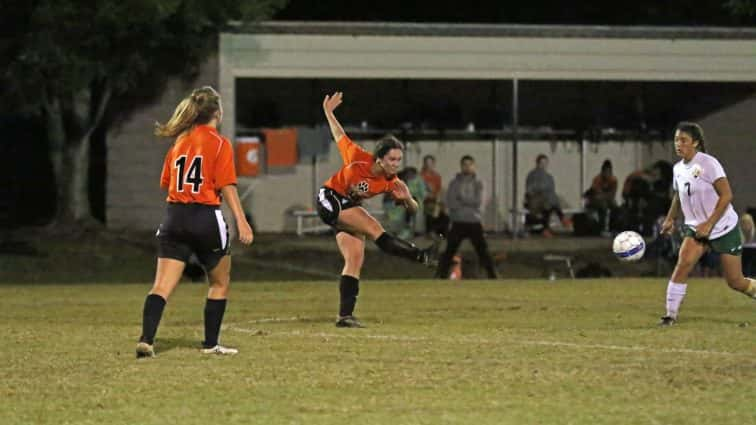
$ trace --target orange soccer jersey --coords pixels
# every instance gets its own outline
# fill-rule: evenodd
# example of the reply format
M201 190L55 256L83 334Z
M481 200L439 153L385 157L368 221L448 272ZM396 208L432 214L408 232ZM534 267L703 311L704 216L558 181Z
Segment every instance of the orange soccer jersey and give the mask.
M220 135L214 127L203 125L197 125L187 133L180 136L166 154L161 177L161 187L168 189L167 201L173 203L194 203L210 205L220 205L221 200L220 193L221 188L237 182L231 143L224 137Z
M345 135L340 138L337 145L343 160L344 166L339 171L326 181L324 185L342 195L355 199L369 198L381 193L391 192L398 178L394 176L387 178L383 175L377 177L370 171L374 161L373 155L367 152Z

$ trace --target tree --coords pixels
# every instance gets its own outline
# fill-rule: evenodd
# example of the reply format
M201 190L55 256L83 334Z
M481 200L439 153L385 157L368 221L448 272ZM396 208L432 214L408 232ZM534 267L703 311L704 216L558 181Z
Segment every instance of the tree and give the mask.
M91 219L87 187L90 136L100 126L114 98L147 87L155 92L133 97L144 101L157 94L168 79L189 74L217 47L217 36L231 21L267 18L284 5L287 0L216 0L212 2L197 0L39 0L3 5L2 39L0 43L0 79L8 94L1 108L41 116L45 125L56 188L56 211L54 224L66 225ZM110 110L116 120L121 112Z
M727 0L724 6L733 16L741 18L748 23L752 24L756 23L756 1L752 0Z

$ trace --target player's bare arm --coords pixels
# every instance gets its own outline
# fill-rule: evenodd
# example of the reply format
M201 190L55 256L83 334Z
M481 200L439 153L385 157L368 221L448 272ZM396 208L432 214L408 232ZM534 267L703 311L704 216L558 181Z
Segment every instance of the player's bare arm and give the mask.
M341 92L335 92L331 95L326 95L323 101L323 109L331 131L334 141L337 142L346 134L339 122L334 114L334 110L342 103L343 93Z
M254 237L252 229L248 222L241 206L241 202L235 185L227 185L222 188L221 191L223 198L228 204L234 216L239 235L239 239L243 244L248 245L253 242Z
M719 196L717 203L711 215L706 222L702 223L696 227L696 238L704 238L708 237L715 224L719 221L727 209L733 198L732 190L726 177L721 177L714 182L713 185L715 190Z
M405 209L412 214L416 213L419 207L417 203L412 196L406 184L401 180L397 180L392 191L392 195L395 200L401 202Z
M675 192L672 199L668 213L663 223L660 232L662 234L671 234L674 224L675 219L679 216L680 208L680 203L679 198L677 192Z

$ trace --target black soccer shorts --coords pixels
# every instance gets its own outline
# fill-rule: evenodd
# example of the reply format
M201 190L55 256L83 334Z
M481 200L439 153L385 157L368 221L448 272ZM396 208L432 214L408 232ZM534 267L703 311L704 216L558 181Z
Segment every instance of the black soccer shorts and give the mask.
M210 205L198 204L169 203L166 209L166 215L157 232L156 236L158 240L158 257L174 259L188 263L190 256L194 253L206 271L212 270L224 256L230 254L230 247L228 227L219 207Z
M331 189L325 186L320 188L316 196L316 202L318 215L324 223L335 228L337 223L339 214L343 210L354 207L359 205L359 204Z

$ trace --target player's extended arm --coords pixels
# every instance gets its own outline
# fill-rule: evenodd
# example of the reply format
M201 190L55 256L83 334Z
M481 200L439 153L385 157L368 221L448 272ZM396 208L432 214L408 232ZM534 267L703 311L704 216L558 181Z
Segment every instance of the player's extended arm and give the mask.
M394 185L394 189L392 191L392 195L396 201L400 202L404 207L410 214L414 214L418 211L419 207L416 201L412 196L406 184L401 180L397 179Z
M229 206L234 216L239 234L239 239L243 244L248 245L252 243L254 237L252 229L248 222L241 206L241 202L237 190L236 186L232 184L222 187L221 191L223 198Z
M662 234L671 234L674 224L675 219L679 216L680 210L681 209L680 204L679 197L677 192L675 192L672 200L666 217L662 225L660 232Z
M339 122L334 115L334 111L342 102L343 92L335 92L330 96L326 95L323 101L323 109L331 131L334 141L337 142L346 134Z
M727 209L733 198L732 190L726 177L721 177L714 182L713 185L715 190L719 196L715 207L712 213L707 220L707 221L696 227L696 235L699 237L708 237L713 227L720 219Z

